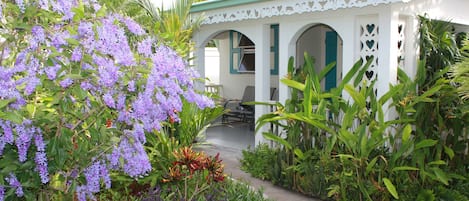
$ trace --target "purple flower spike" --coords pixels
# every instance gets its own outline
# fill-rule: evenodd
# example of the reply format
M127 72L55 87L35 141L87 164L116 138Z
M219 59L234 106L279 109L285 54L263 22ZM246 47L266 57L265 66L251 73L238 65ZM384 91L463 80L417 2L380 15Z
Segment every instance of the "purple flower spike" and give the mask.
M67 78L65 79L61 81L60 80L60 85L64 88L68 88L69 86L73 84L73 80L71 78Z
M15 192L18 197L23 197L24 194L23 189L21 184L18 180L16 176L12 173L10 173L5 179L8 183L8 184L14 188L16 188L16 190Z
M4 201L5 194L5 190L4 186L0 185L0 201Z

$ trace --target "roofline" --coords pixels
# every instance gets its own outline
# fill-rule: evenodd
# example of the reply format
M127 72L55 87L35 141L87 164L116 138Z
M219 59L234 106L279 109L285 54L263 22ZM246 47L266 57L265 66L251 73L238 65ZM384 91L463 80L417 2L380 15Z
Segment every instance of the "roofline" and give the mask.
M306 13L349 8L360 8L370 6L375 6L383 4L406 3L414 0L362 0L356 1L352 0L348 2L341 0L274 0L213 0L194 4L191 10L191 14L197 15L201 14L206 16L201 25L240 21L240 20L259 19L277 16L285 16ZM255 3L259 5L252 6Z
M206 1L202 2L194 3L191 8L191 13L203 12L204 11L222 8L248 4L253 3L263 2L268 1L272 1L270 0L235 0L237 1L231 0L209 0L211 1Z

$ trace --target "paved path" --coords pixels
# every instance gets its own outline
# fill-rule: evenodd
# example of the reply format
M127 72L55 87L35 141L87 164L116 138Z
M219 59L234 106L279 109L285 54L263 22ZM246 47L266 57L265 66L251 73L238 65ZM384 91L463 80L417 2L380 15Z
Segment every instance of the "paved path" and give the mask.
M248 173L243 172L240 168L240 160L242 156L241 149L233 147L230 147L212 143L207 143L209 144L199 146L195 149L201 150L210 155L216 155L218 152L225 165L225 173L232 176L232 178L243 181L246 181L252 186L256 189L262 188L267 198L278 201L321 201L316 199L310 198L300 194L274 185L268 181L264 181L256 178L251 177Z

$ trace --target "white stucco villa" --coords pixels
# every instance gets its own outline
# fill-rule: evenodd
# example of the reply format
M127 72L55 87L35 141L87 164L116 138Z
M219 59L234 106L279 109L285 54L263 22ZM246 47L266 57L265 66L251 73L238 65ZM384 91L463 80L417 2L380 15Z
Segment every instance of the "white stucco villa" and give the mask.
M193 39L196 44L195 65L202 75L216 76L215 82L223 87L223 95L227 98L240 98L246 85L255 85L255 101L266 101L270 99L269 88L274 87L279 89L279 99L282 103L288 96L288 88L278 82L286 74L289 56L295 56L296 65L303 65L303 53L306 51L315 58L315 68L321 68L333 61L337 62L336 68L327 77L322 86L326 89L334 87L357 60L375 56L372 65L366 74L368 79L377 79L377 96L386 92L390 83L397 83L397 68L403 68L410 76L415 75L418 55L418 15L425 15L434 19L448 20L455 24L456 31L469 31L469 0L213 0L192 5L192 15L205 15L205 20ZM214 62L212 57L205 51L207 44L215 40L220 60ZM263 106L256 106L255 110L256 118L267 112L268 108ZM256 134L256 144L262 141L262 135Z

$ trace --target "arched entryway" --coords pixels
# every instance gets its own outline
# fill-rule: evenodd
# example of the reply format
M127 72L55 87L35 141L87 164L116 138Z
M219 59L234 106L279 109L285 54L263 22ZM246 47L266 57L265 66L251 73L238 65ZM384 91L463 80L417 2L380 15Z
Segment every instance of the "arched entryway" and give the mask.
M217 91L220 99L219 104L227 107L227 109L233 110L232 106L237 104L237 100L242 100L246 86L255 86L255 44L247 35L235 30L223 30L215 33L208 37L202 45L204 48L204 64L205 87L212 92ZM252 113L247 120L237 118L237 116L232 117L228 116L223 122L221 118L212 124L213 126L207 129L206 135L206 139L209 143L222 146L240 149L245 149L249 147L253 147L255 143L255 137L251 122L254 122L254 111L252 108ZM253 102L255 94L253 93L251 96Z
M298 67L303 65L304 61L304 53L306 52L314 58L314 65L316 72L320 71L332 62L336 62L335 68L332 69L321 83L323 90L328 90L335 87L340 83L342 76L343 44L342 39L336 31L328 25L322 24L314 24L306 28L297 39L296 44L296 63Z
M224 30L213 34L211 37L207 38L205 43L202 45L205 47L204 64L204 75L207 79L205 83L207 85L218 85L222 87L220 95L227 99L240 99L242 96L246 86L255 86L255 44L248 36L240 32L233 30Z
M195 34L194 39L196 46L195 58L194 63L196 68L202 76L212 73L212 68L206 66L210 65L205 50L208 44L214 44L218 51L219 56L218 73L218 79L211 79L203 84L215 84L220 85L223 98L228 99L241 99L247 86L253 86L255 93L255 101L262 102L278 99L279 79L279 24L268 24L263 26L240 26L238 30L233 30L227 26L208 26ZM261 105L255 105L253 119L257 119L261 115L267 113L269 107ZM260 132L255 132L251 129L251 137L255 138L251 145L259 143L262 139ZM219 80L219 83L209 83L213 80Z

